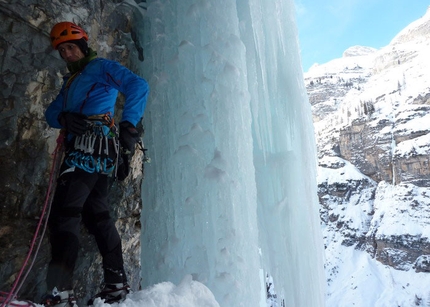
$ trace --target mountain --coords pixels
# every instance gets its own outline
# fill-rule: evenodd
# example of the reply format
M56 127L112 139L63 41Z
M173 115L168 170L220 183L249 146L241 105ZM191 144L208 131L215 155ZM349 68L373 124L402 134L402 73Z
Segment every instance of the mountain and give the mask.
M395 36L388 46L378 50L369 47L355 46L345 51L342 57L321 65L313 65L305 75L305 81L312 109L318 152L318 195L321 207L320 212L326 252L327 306L428 306L430 302L430 195L430 171L429 167L430 139L430 39L430 10L423 17L412 23Z

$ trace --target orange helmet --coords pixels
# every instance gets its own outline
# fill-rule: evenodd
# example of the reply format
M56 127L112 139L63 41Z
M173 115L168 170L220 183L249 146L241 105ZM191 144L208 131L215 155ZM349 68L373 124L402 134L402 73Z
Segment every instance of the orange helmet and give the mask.
M57 49L59 44L68 41L73 40L77 40L83 38L88 42L88 37L86 33L82 28L71 22L60 22L55 25L52 29L50 35L51 43L54 49Z

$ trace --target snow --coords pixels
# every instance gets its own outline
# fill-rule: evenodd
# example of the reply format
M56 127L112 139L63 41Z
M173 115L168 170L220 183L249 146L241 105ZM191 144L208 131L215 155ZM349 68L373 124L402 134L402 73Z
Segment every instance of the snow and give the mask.
M395 152L395 155L407 158L413 154L416 155L429 155L430 153L430 135L426 134L425 135L409 140L404 141L397 145Z
M377 223L378 229L377 237L401 236L403 234L407 234L411 236L419 236L424 241L429 241L430 235L430 228L427 221L430 219L430 209L428 206L430 199L430 192L428 188L422 188L409 184L401 184L394 186L382 181L379 185L375 199L374 207L377 214L374 218L371 225L370 232L374 229Z
M427 29L422 32L424 33L428 32L428 22L430 19L430 9L429 7L424 15L424 16L415 21L411 23L401 31L394 37L390 43L390 45L394 45L400 43L404 43L405 39L409 40L411 36L410 34L415 31L419 31L423 28Z
M192 279L192 275L186 275L178 285L176 285L170 282L164 282L154 285L143 290L132 292L127 295L124 301L117 303L108 304L98 297L94 302L93 307L149 307L220 307L213 294L206 286L199 282ZM15 306L21 305L24 307L28 307L28 302L24 301L14 301L13 302ZM44 307L43 305L35 304L38 307Z
M352 306L363 307L371 306L378 307L407 306L428 306L430 299L428 291L430 283L430 274L415 272L414 267L423 261L428 261L426 257L417 259L416 263L406 263L402 270L385 265L376 260L372 255L357 246L344 246L343 242L345 234L331 230L324 228L326 247L326 273L328 284L326 306L335 307L348 307ZM400 236L407 234L421 238L423 242L428 242L430 228L426 222L430 217L428 208L430 193L429 188L421 188L408 184L394 186L382 181L378 186L374 207L376 213L368 229L369 233L377 231L376 238L394 236ZM357 210L357 206L348 205L344 207L343 213L346 217L350 216L355 220L359 220L362 214ZM398 255L390 255L395 259Z
M343 183L347 181L354 180L360 180L366 177L354 166L354 165L347 161L338 157L329 156L325 156L319 160L319 165L324 167L318 168L318 173L317 182L320 183L325 182L329 185L335 183Z
M349 48L343 52L343 57L347 57L364 56L371 54L377 51L377 49L369 47L361 46L354 46Z
M110 306L127 307L138 307L142 306L149 307L218 307L220 306L215 299L214 296L210 290L200 282L194 281L190 275L187 275L177 286L170 282L166 282L160 283L143 290L129 294L124 302L111 304L105 304L103 300L99 299L95 299L94 307L106 307Z
M428 286L430 283L430 277L428 273L416 273L412 274L407 271L395 270L378 262L371 258L369 254L362 251L340 245L335 247L339 256L331 259L327 266L331 270L335 273L336 277L329 282L330 286L327 296L326 306L335 307L365 307L369 306L376 307L411 306L427 306L430 302L430 298L428 294Z

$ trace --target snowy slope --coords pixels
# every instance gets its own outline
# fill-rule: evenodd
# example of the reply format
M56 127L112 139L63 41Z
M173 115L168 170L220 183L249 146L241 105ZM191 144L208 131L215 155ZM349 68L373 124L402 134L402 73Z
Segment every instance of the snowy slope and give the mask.
M430 236L430 188L427 182L428 158L430 151L430 56L430 11L412 23L398 34L389 45L379 50L367 47L355 46L345 51L343 57L321 65L313 65L305 75L305 79L313 112L316 137L318 144L319 167L318 174L320 213L326 249L327 303L328 307L345 306L430 306L430 276L429 272ZM355 152L347 154L348 145L353 150L367 150L365 154ZM377 166L372 173L366 166L372 163ZM362 147L350 145L362 142ZM414 185L422 179L421 186Z

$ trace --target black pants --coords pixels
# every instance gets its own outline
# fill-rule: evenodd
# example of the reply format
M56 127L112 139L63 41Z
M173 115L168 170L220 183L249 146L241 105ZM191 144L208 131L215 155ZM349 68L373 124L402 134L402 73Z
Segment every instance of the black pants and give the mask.
M77 168L73 171L63 162L58 180L49 218L49 225L52 259L48 266L47 281L48 290L52 290L55 286L59 290L66 290L73 289L73 273L78 254L80 235L81 218L90 233L94 235L103 260L104 278L105 283L116 283L127 282L123 266L123 262L121 240L113 220L110 218L107 199L108 191L108 180L107 175L96 173L89 173Z

